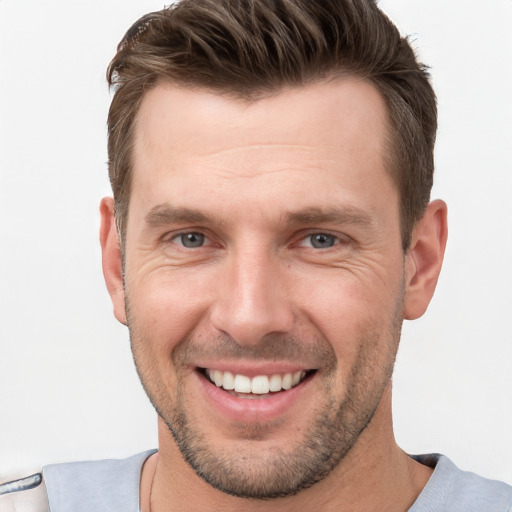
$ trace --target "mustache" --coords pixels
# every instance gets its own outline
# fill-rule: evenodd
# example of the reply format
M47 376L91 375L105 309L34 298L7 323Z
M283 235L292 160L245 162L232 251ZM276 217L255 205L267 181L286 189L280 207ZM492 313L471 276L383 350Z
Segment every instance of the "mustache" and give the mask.
M294 336L270 333L253 345L242 345L227 334L220 333L213 336L195 335L191 334L175 347L171 356L174 363L180 365L192 365L199 360L204 359L247 360L257 362L294 362L308 368L335 368L337 364L337 359L333 348L327 340L321 337L317 337L305 339L299 339Z

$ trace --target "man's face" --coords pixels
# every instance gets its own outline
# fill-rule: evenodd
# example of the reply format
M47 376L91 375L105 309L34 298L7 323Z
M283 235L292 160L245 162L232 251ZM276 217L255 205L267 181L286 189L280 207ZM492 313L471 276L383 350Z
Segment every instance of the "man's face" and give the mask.
M239 496L260 498L290 495L325 477L356 444L375 412L389 383L400 334L404 299L404 256L401 249L398 193L384 166L386 105L374 87L353 77L338 82L286 90L275 96L250 103L207 92L160 85L146 95L137 120L133 159L134 171L125 247L125 284L128 321L136 364L146 391L189 464L214 487Z

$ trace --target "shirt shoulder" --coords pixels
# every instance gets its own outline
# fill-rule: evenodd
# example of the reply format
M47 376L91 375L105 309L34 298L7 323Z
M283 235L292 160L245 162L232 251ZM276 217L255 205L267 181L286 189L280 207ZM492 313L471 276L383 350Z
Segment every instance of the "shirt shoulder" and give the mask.
M512 487L504 482L486 479L474 473L460 470L449 458L438 454L413 456L416 461L435 468L429 481L409 512L443 512L447 510L451 512L512 512Z
M74 462L44 466L43 471L43 477L45 481L51 512L91 512L110 512L114 511L131 512L138 512L139 506L139 491L141 472L144 462L157 450L151 450L123 459L112 459L93 461Z
M41 472L27 477L0 484L0 512L49 512L49 505L47 496L45 483L42 477Z
M156 450L151 450L123 459L113 459L73 462L44 466L41 472L22 479L10 481L0 485L0 512L121 512L139 512L139 491L141 471L144 463Z

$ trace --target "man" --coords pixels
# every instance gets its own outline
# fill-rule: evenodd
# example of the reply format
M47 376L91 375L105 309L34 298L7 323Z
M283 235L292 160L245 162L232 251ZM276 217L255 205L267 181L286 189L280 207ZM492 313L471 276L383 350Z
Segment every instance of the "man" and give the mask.
M129 30L109 68L108 78L115 91L109 115L109 168L114 197L101 201L103 269L117 320L129 327L133 354L142 383L159 416L159 452L150 451L123 461L84 462L45 467L42 477L8 484L6 497L39 501L39 510L133 510L152 511L180 510L463 511L510 511L512 504L512 487L460 471L444 456L409 457L394 442L391 413L391 378L403 320L421 317L433 294L442 263L447 234L445 203L429 200L432 183L436 114L435 97L424 68L390 22L370 0L261 0L257 1L187 0L143 18Z

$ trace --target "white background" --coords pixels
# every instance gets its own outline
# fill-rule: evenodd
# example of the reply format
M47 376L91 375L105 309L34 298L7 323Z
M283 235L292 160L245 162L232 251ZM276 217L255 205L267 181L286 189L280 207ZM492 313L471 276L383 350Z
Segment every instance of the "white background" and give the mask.
M127 27L143 13L163 7L158 1L0 0L0 478L34 470L44 463L91 458L122 457L156 445L156 417L141 388L131 361L127 331L115 322L101 272L99 247L97 241L99 199L108 193L105 121L109 98L103 73ZM428 313L421 320L406 324L394 382L396 435L400 444L411 453L439 451L449 455L460 467L512 482L512 171L512 86L512 0L387 0L380 3L405 34L410 34L422 59L432 67L433 81L439 98L440 124L436 154L436 184L433 196L445 198L449 205L450 235L446 259L437 294Z

